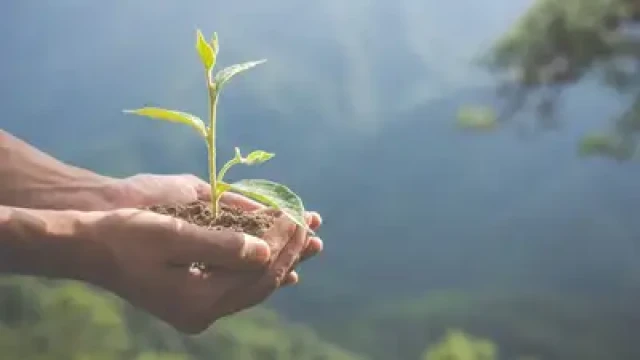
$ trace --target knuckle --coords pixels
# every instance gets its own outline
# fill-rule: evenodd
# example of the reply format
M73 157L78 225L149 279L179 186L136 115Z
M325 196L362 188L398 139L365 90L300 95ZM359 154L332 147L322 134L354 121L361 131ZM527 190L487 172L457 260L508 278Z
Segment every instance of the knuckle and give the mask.
M271 285L274 287L279 287L284 281L287 274L287 272L285 268L279 266L273 269L270 277Z
M226 244L231 249L230 253L238 259L244 260L249 257L250 253L250 244L247 242L242 233L226 230L216 230L221 235L220 238L225 240Z

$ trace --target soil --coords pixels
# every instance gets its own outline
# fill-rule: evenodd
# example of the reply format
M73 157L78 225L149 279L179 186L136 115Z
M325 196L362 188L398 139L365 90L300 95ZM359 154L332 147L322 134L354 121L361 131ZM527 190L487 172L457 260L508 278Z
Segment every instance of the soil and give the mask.
M272 215L264 213L247 212L239 208L229 206L220 204L220 212L217 218L214 219L209 202L198 201L192 203L181 205L162 205L152 206L147 209L158 213L168 215L181 219L193 224L211 229L230 229L234 231L243 232L253 236L260 237L273 225L275 219Z

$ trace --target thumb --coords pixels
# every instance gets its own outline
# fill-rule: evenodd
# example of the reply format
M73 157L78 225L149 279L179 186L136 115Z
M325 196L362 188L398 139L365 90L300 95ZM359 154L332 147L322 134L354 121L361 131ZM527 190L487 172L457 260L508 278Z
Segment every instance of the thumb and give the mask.
M173 252L171 259L180 264L203 263L211 267L221 267L229 269L256 269L266 266L270 259L271 253L269 246L264 240L243 233L230 230L208 230L195 225L184 224L178 240L177 250Z
M123 193L120 197L122 206L133 206L181 203L189 203L198 200L200 187L196 187L193 180L183 175L167 175L145 174L137 174L120 181L120 189Z

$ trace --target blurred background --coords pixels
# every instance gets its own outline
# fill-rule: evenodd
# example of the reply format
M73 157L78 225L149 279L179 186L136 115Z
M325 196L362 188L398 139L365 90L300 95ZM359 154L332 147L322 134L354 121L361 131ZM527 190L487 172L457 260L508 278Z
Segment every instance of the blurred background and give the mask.
M194 44L196 27L208 36L217 30L220 41L219 67L265 57L270 61L236 78L223 90L219 110L220 158L230 158L234 147L274 151L277 157L259 168L234 168L229 177L260 176L288 184L305 199L307 207L323 214L324 253L300 267L301 285L282 290L263 305L226 319L198 337L186 337L108 294L78 283L14 277L0 278L0 358L11 360L182 360L193 359L256 360L498 360L640 360L640 222L636 221L640 206L636 135L640 130L640 30L640 2L633 0L438 0L210 1L146 1L25 0L0 3L0 127L61 159L109 175L124 176L142 172L207 174L205 144L187 127L123 115L121 110L150 104L206 115L206 93Z

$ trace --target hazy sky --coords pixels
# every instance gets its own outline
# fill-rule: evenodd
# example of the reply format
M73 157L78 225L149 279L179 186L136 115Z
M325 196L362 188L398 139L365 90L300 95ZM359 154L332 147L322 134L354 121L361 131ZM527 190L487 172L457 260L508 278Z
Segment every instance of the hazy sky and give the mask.
M431 98L445 95L458 88L473 85L483 78L468 64L525 9L530 0L491 1L481 5L475 1L363 0L344 1L340 0L302 2L291 0L274 2L234 1L131 1L93 2L78 0L36 1L9 1L0 5L0 45L5 50L0 71L0 88L13 112L20 114L44 114L77 94L91 93L102 97L101 105L117 100L119 107L129 105L116 98L109 98L116 89L126 89L130 99L156 99L163 95L176 104L184 104L183 98L191 98L199 83L197 58L193 50L194 30L199 27L207 34L218 31L221 45L220 65L268 57L268 65L250 75L252 80L239 80L228 92L249 90L255 95L246 101L255 101L286 114L298 107L318 112L326 122L339 126L370 126L386 119L381 114L409 108Z

